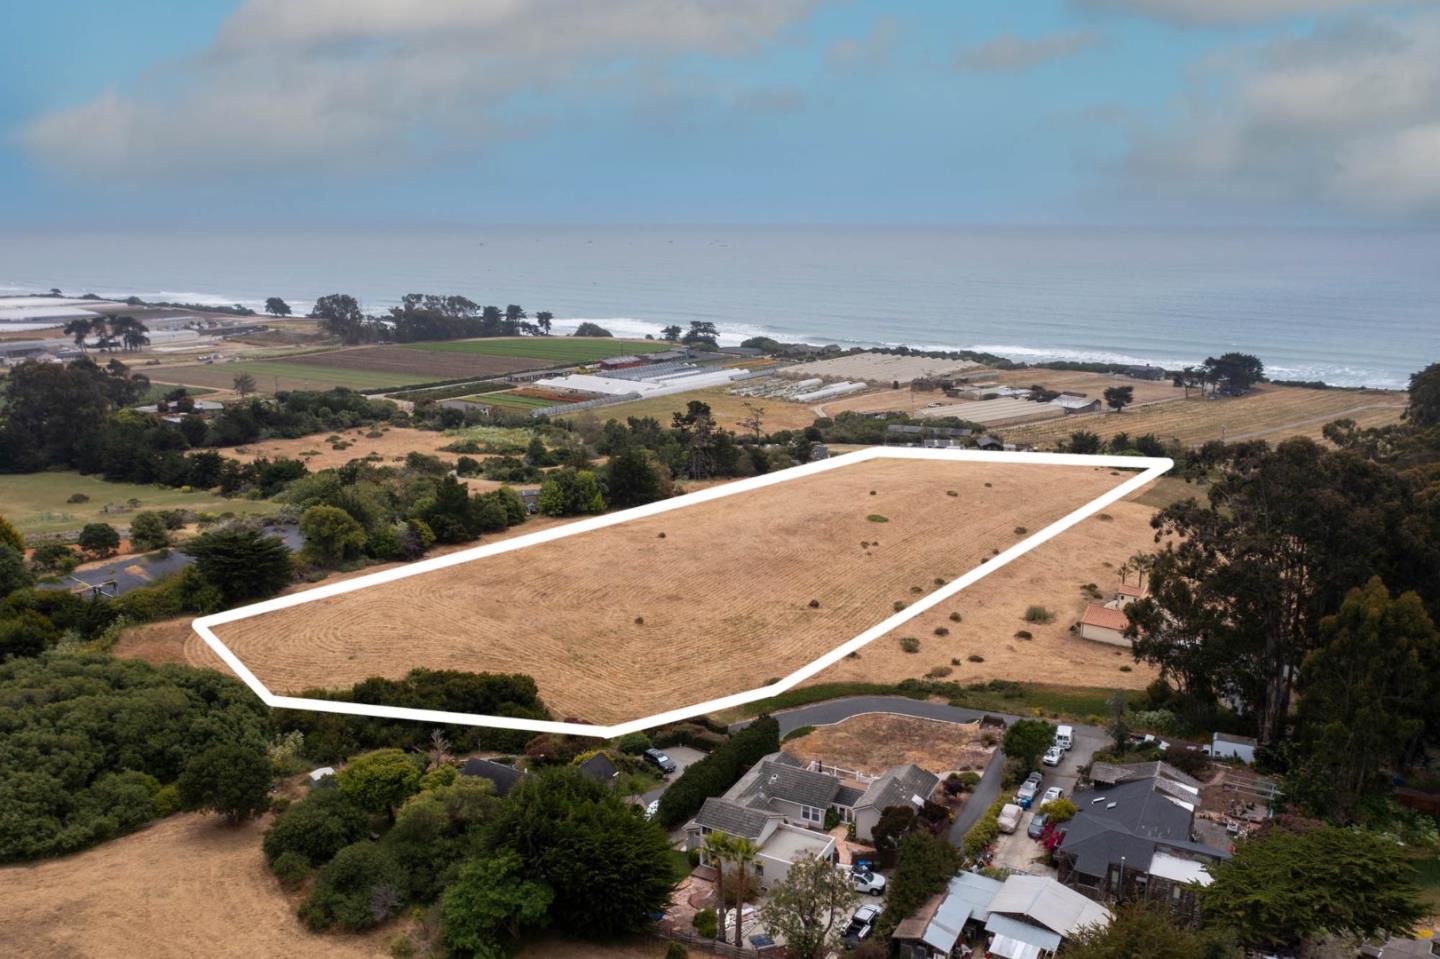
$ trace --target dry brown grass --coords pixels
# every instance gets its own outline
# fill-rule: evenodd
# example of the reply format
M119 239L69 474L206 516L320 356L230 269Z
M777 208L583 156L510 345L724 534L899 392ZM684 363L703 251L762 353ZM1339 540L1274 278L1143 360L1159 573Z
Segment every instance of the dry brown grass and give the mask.
M623 423L627 417L654 417L665 427L669 427L673 413L684 412L689 401L698 400L709 404L717 424L738 433L745 432L737 423L748 416L747 403L763 408L763 431L770 432L786 429L799 429L812 425L816 417L810 406L777 399L741 397L727 392L725 387L715 387L649 399L642 399L580 412L563 418L575 420L592 416L601 423L613 418Z
M397 677L415 667L528 672L556 713L597 722L615 722L752 688L768 677L784 675L890 614L895 602L906 602L973 567L993 551L1017 541L1016 526L1036 530L1121 481L1110 470L990 463L876 460L729 498L232 623L216 631L273 691L294 691L315 686L343 686L373 675ZM889 517L883 524L866 520L871 513ZM1021 611L1030 598L1015 597Z
M1133 388L1135 404L1139 404L1183 398L1184 390L1173 386L1169 380L1153 381L1140 380L1125 376L1085 372L1030 368L1022 370L996 370L995 379L1002 384L1024 388L1038 384L1059 392L1075 392L1085 394L1088 398L1103 399L1104 389L1117 386L1129 386Z
M1398 422L1406 401L1405 394L1390 391L1320 390L1295 387L1264 386L1243 397L1220 399L1191 398L1115 413L1082 414L1038 424L1002 429L1006 441L1048 448L1065 439L1076 430L1089 430L1108 440L1114 433L1125 432L1134 437L1152 432L1163 441L1174 439L1188 446L1214 439L1233 441L1261 438L1271 442L1297 434L1319 439L1325 422L1349 416L1372 426Z
M391 428L380 426L359 428L290 439L273 439L238 447L220 448L217 453L246 463L261 458L285 457L304 461L312 472L339 467L352 460L378 454L382 466L402 463L410 451L438 456L452 463L458 455L441 452L441 447L454 443L456 438L441 432L397 427ZM337 435L349 448L338 449L327 439ZM367 436L373 432L380 432L378 437Z
M160 821L144 830L74 856L33 865L0 869L0 954L28 959L171 959L254 959L258 957L304 956L316 959L376 959L387 956L392 929L365 936L311 935L294 915L294 905L266 869L260 847L263 822L231 828L218 817L186 814Z
M817 727L813 732L785 743L782 749L806 762L817 761L875 776L894 766L911 763L939 775L955 771L983 770L995 747L982 745L979 722L964 724L886 713L872 713L855 716L836 724Z
M1084 640L1068 631L1089 601L1079 587L1091 582L1109 593L1120 582L1115 569L1138 551L1155 549L1149 521L1155 508L1130 498L1106 508L1107 521L1093 516L965 589L957 597L820 673L810 683L859 681L890 683L921 676L934 667L948 667L952 672L945 679L968 683L1000 679L1112 688L1143 688L1156 676L1152 667L1134 662L1128 651ZM1043 605L1056 614L1051 624L1025 623L1024 613L1030 604ZM898 642L901 636L917 637L922 645L918 654L905 653ZM1033 634L1029 641L1014 636L1021 629ZM970 655L983 656L983 663L970 662ZM950 621L951 612L960 613L961 622ZM948 630L948 635L935 636L936 628Z

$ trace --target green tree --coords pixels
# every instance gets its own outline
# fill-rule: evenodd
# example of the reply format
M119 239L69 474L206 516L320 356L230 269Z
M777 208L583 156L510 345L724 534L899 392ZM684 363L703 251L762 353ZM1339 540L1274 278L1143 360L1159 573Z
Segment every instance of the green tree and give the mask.
M552 516L564 516L602 513L607 506L593 472L566 468L548 473L542 485L537 503L540 513Z
M737 919L734 932L734 941L737 948L743 947L742 935L743 923L740 919L743 912L750 875L749 870L754 864L759 852L758 847L746 837L737 836L732 838L730 845L730 857L729 861L734 868L736 877L736 902L735 911Z
M366 534L364 528L346 511L337 507L318 505L305 510L299 521L299 529L306 539L301 555L306 561L319 565L331 565L353 559L360 555L366 544Z
M373 813L384 813L393 820L396 808L407 798L419 790L421 773L418 767L402 749L388 748L373 751L350 760L338 775L339 793L360 808Z
M1297 767L1287 781L1287 795L1323 815L1349 819L1360 802L1383 785L1380 774L1385 767L1401 768L1425 732L1427 716L1435 717L1440 696L1440 639L1420 597L1412 591L1394 599L1377 576L1365 586L1351 591L1336 614L1320 622L1320 646L1306 657L1301 668Z
M1002 749L1006 756L1016 760L1026 769L1036 768L1045 751L1053 744L1055 735L1055 726L1048 722L1036 719L1018 719L1007 728L1002 743Z
M112 555L117 551L121 541L120 536L113 526L105 523L89 523L82 527L77 540L78 545L91 556L99 558Z
M725 866L731 861L733 853L733 839L727 834L715 830L704 836L702 851L705 863L714 867L716 871L716 902L721 905L717 912L717 939L723 942L727 939L726 926L728 910L724 908L726 879L725 874Z
M318 319L320 328L326 335L337 337L346 344L354 344L364 342L370 338L370 325L355 297L345 294L331 294L318 298L310 314Z
M785 879L773 884L760 911L760 919L767 929L780 934L787 946L788 954L796 959L815 959L839 948L838 938L846 918L860 899L848 876L828 861L808 853L793 862Z
M220 590L226 604L233 605L273 595L290 583L293 577L293 567L289 550L282 540L256 530L236 528L205 533L188 540L180 550L193 557L199 570L206 580Z
M692 345L697 344L706 344L713 347L717 343L718 332L714 323L707 321L691 321L690 326L681 339L683 343Z
M1424 910L1415 893L1413 869L1403 850L1394 841L1372 833L1323 825L1312 828L1275 828L1239 844L1233 856L1209 868L1214 881L1201 892L1206 925L1232 931L1247 946L1290 946L1325 935L1373 939L1384 933L1401 936L1410 934Z
M1264 365L1258 358L1252 355L1229 351L1217 358L1208 357L1200 369L1202 378L1212 384L1214 390L1227 395L1239 395L1249 391L1254 385L1264 380Z
M1114 919L1107 925L1088 926L1066 940L1065 959L1132 959L1143 956L1147 959L1238 959L1239 952L1216 938L1179 923L1163 907L1146 903L1134 903L1118 907Z
M363 838L370 828L368 819L362 810L335 789L324 788L316 790L278 816L265 834L262 845L267 860L273 863L284 853L293 852L303 856L312 865L319 865L329 861L344 847Z
M1103 391L1104 402L1111 408L1118 412L1122 411L1124 407L1133 404L1134 390L1132 386L1126 385L1107 388Z
M269 808L269 791L272 781L272 770L266 753L260 745L220 744L198 753L187 762L177 782L181 804L185 809L212 811L224 817L229 824L236 825L262 814Z
M24 560L23 554L8 543L0 542L0 600L14 591L30 586L33 580Z
M662 327L661 334L663 339L670 342L677 342L683 331L679 325L672 325Z
M550 335L554 316L553 312L547 311L538 311L535 316L536 324L541 335Z
M163 519L158 513L148 511L135 514L130 524L129 537L133 550L144 552L163 548L170 545L169 531Z
M571 335L578 337L611 337L612 333L608 330L593 322L586 321L579 324L576 329Z
M1065 445L1066 451L1079 454L1096 454L1102 451L1103 443L1098 434L1090 431L1080 430L1071 433L1068 441Z
M232 384L232 388L243 398L255 392L257 388L256 378L248 372L240 372L233 377Z
M26 609L0 619L0 661L15 658L38 656L43 651L57 644L61 637L61 632L50 618L34 610ZM14 551L7 546L0 546L0 579L5 579L5 554L14 555Z
M23 555L26 548L25 540L13 524L4 517L0 515L0 545L7 545Z
M511 850L524 862L524 878L549 885L556 894L550 910L553 923L564 931L596 938L643 930L651 924L651 914L666 909L672 889L672 869L668 837L658 825L639 816L615 794L569 766L527 776L510 792L491 830L490 855Z
M356 931L371 928L397 912L404 905L400 890L404 878L398 866L383 847L368 841L361 841L341 849L332 860L319 870L312 885L309 897L299 910L300 916L312 930L321 930L337 925L346 930Z
M638 446L629 446L611 457L604 468L604 482L607 502L615 508L626 508L652 502L673 495L673 484L665 467L656 461L649 452Z
M284 299L272 296L267 298L265 304L265 312L270 315L278 317L284 317L292 315L292 311Z
M1408 404L1405 416L1411 424L1421 427L1428 427L1440 425L1440 363L1432 363L1424 369L1411 375L1408 390Z
M961 866L960 853L944 839L922 832L912 832L900 842L897 866L887 885L885 908L877 924L877 939L887 939L898 923L915 912L930 897L942 891Z
M504 852L497 855L470 860L461 867L455 882L445 890L442 902L445 942L453 949L476 955L503 955L502 945L515 942L524 930L544 927L548 921L548 912L555 892L544 883L525 878L520 857L512 852Z
M66 573L74 569L79 559L67 544L51 541L39 545L31 552L31 566L41 573Z

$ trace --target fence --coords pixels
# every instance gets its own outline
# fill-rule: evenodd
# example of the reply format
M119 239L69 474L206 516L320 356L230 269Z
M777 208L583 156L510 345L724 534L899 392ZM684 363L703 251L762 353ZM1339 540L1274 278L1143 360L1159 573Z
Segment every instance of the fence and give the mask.
M637 391L623 394L602 397L592 400L574 403L534 408L529 412L532 417L556 415L636 400L641 398L642 394Z
M656 929L656 933L660 938L679 942L687 946L716 955L735 957L735 959L755 959L755 957L781 954L775 946L767 947L763 951L751 946L739 947L679 930Z
M808 771L818 772L838 778L845 779L868 785L881 777L864 773L860 771L823 763L818 760L812 760L807 767Z

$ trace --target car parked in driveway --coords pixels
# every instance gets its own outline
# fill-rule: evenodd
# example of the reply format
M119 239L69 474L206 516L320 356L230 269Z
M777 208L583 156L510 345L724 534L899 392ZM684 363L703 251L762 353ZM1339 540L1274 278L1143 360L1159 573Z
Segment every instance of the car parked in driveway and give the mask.
M1014 801L1023 809L1029 809L1033 803L1043 781L1043 774L1037 771L1031 773L1015 794Z
M1042 760L1043 764L1049 766L1058 766L1063 760L1066 751L1061 747L1057 745L1053 745L1047 749Z
M1023 812L1020 806L1013 804L1005 804L997 817L997 826L1000 832L1007 834L1014 833L1022 817Z
M886 877L874 872L867 867L860 867L849 867L853 885L858 892L866 894L883 895L886 888Z
M880 906L872 904L866 904L857 909L841 936L842 943L848 948L853 948L864 939L868 938L881 911Z
M1058 786L1052 786L1045 791L1038 805L1041 809L1048 803L1059 799L1064 796L1064 792L1062 788Z
M1037 840L1041 837L1049 820L1048 814L1041 812L1033 816L1027 829L1027 834L1029 838Z
M674 773L678 767L676 763L664 753L659 750L651 748L644 751L643 756L644 760L666 774Z

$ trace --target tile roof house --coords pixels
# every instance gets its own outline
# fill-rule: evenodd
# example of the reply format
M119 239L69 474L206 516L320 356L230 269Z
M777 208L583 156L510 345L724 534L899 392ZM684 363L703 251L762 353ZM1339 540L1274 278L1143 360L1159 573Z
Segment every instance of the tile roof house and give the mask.
M1079 623L1082 638L1089 640L1128 648L1132 645L1131 640L1125 636L1124 632L1130 625L1129 617L1123 610L1111 604L1089 603Z
M1229 857L1229 853L1193 840L1194 811L1199 801L1199 783L1159 762L1154 775L1078 790L1070 796L1078 810L1054 851L1060 882L1102 902L1140 898L1162 902L1177 912L1196 916L1198 907L1191 883L1209 884L1205 866Z

